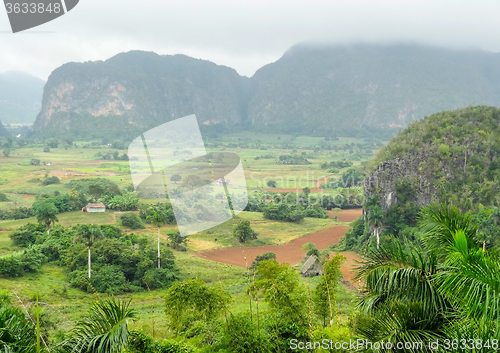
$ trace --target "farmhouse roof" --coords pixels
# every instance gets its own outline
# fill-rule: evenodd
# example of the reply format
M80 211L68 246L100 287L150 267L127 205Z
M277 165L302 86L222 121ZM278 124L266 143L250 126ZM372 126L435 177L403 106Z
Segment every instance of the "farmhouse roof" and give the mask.
M85 207L96 208L105 208L105 205L102 203L90 203Z
M302 274L309 270L309 269L315 265L317 260L318 260L315 255L311 255L302 266L300 269L300 271Z

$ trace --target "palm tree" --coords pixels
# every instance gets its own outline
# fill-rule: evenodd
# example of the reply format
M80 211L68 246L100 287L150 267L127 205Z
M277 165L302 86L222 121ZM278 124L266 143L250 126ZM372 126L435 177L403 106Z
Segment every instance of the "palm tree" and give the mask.
M35 325L17 308L11 305L0 305L0 351L8 353L12 352L27 353L31 353L35 352L36 346L36 334Z
M416 302L422 303L423 307L427 312L438 311L448 306L447 302L435 287L433 277L438 271L437 259L433 253L425 254L415 248L409 252L404 250L398 240L394 239L390 244L386 244L377 249L369 249L365 256L365 260L356 268L357 272L356 279L363 279L365 285L364 289L365 295L359 300L358 307L368 312L389 301Z
M155 211L154 210L152 215L148 216L148 218L158 229L158 268L162 267L160 261L161 263L160 257L161 259L160 248L160 230L161 226L166 224L168 221L167 216L163 214L159 214L159 213Z
M368 222L370 226L374 228L374 232L376 236L377 242L377 248L381 247L380 246L380 232L383 225L384 217L384 213L382 209L378 205L374 205L370 210L367 216Z
M91 279L91 249L96 239L102 237L102 233L97 225L92 224L90 225L82 225L78 227L77 235L74 240L75 243L81 240L85 240L85 244L88 248L88 278Z
M135 320L136 316L135 310L129 308L131 302L117 301L113 297L98 301L93 303L86 316L81 319L71 333L70 338L65 344L70 352L81 353L93 352L94 353L119 353L128 344L128 323Z
M462 214L454 207L433 205L424 210L422 223L424 232L424 238L430 249L444 251L445 256L440 270L435 276L435 284L440 294L447 298L453 306L463 314L463 320L451 327L452 336L458 337L479 338L483 337L500 339L500 261L497 256L488 252L476 238L478 226L472 223L472 216Z
M43 202L38 202L33 205L33 209L34 209L37 220L40 224L44 224L46 227L48 236L50 233L50 225L58 221L56 215L58 212L58 210L54 204L50 202L46 201L41 201Z
M481 243L475 240L477 228L471 221L471 217L460 212L454 207L439 205L433 205L423 209L419 223L424 238L420 248L404 249L396 239L376 249L369 249L365 260L358 268L357 276L365 281L364 294L357 306L369 315L365 320L360 320L356 327L357 333L372 341L417 341L434 340L438 338L463 339L500 339L500 260L482 249ZM429 347L417 348L404 351L426 351Z

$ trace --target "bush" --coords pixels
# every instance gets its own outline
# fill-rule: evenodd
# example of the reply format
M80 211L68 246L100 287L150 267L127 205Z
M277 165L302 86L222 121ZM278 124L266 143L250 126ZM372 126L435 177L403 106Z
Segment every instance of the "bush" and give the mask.
M277 186L277 182L273 180L269 180L267 183L267 186L272 188L276 188Z
M255 259L255 261L253 261L250 267L250 269L255 269L261 263L259 262L265 261L272 260L276 261L276 254L272 252L268 252L261 255L257 255Z
M277 204L275 203L271 203L263 208L264 216L265 219L286 221L293 222L298 222L302 221L305 216L303 209L295 206L289 206L285 203L281 203Z
M122 195L117 184L107 179L103 178L96 178L92 179L84 178L82 179L78 179L72 180L65 185L70 189L74 189L73 188L81 194L88 194L89 187L94 185L98 185L107 191L113 194L118 195Z
M122 225L131 229L144 229L146 228L139 217L139 216L133 213L125 213L120 217Z
M182 342L176 342L168 340L163 340L159 342L148 336L139 331L129 331L129 343L124 352L125 353L194 353L195 349L191 346Z
M161 248L161 269L157 269L157 249L154 243L148 243L148 239L144 238L145 242L140 239L132 246L117 239L105 239L95 241L91 249L92 263L92 273L91 282L97 292L119 293L146 289L148 285L158 288L165 288L178 279L179 270L175 264L172 251L167 248ZM82 243L73 245L66 251L65 262L71 272L69 276L71 285L86 291L93 291L86 280L87 274L87 247ZM112 275L117 278L111 279ZM126 236L122 235L121 239Z
M13 242L14 245L21 247L28 247L34 244L36 240L37 236L40 236L46 233L46 229L42 224L38 224L29 223L21 227L12 231L9 236Z
M0 202L5 202L9 201L9 199L5 193L0 192Z
M92 272L91 281L94 288L99 292L118 293L126 291L130 291L130 285L127 281L122 270L117 266L104 264L102 265Z
M170 287L176 280L177 276L175 272L169 269L163 268L152 268L154 269L147 270L142 278L143 286L148 288L152 290L157 289L162 289Z
M258 234L254 231L253 231L248 220L240 220L234 228L233 231L233 235L237 238L239 242L246 242L247 240L256 239Z
M50 138L45 141L48 146L52 148L58 148L59 141L57 139L53 138Z
M39 249L35 248L30 248L30 249L17 253L7 256L0 257L0 276L7 277L17 277L22 276L26 273L32 273L37 272L40 270L43 263L46 262L46 257L41 253Z
M60 184L60 179L58 177L54 176L50 177L45 177L42 181L42 185L47 186L45 185Z

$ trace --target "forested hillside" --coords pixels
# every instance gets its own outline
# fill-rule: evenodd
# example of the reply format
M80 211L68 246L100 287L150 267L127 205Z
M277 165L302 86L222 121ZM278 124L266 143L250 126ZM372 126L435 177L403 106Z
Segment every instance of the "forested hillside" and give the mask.
M365 196L364 217L356 222L344 241L347 247L358 247L365 243L371 235L399 236L402 241L416 239L418 215L419 210L431 203L438 203L455 205L465 212L474 210L476 221L483 226L488 225L488 229L482 229L484 238L491 245L500 241L496 235L500 231L498 214L500 183L500 164L497 159L500 152L500 109L486 106L478 106L452 111L446 111L434 114L410 125L381 149L372 164L372 172L364 181L364 192Z

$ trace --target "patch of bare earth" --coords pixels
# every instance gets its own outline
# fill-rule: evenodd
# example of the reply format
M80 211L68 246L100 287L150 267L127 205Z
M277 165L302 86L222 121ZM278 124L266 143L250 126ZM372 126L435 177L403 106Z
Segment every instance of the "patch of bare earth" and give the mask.
M251 247L238 247L219 249L200 252L194 255L194 256L217 262L243 267L249 266L257 255L261 255L267 252L272 252L276 254L277 261L281 263L287 263L294 265L300 262L307 253L301 249L305 243L312 242L320 250L326 249L330 244L339 244L339 240L344 236L349 227L338 225L331 228L319 231L303 237L295 239L286 244ZM357 266L357 261L361 261L360 257L353 253L342 253L347 259L346 263L340 268L345 278L351 284L343 283L350 289L358 288L358 283L353 279L354 275L351 271L353 267ZM357 218L361 214L361 210L344 210L338 215L348 222Z

